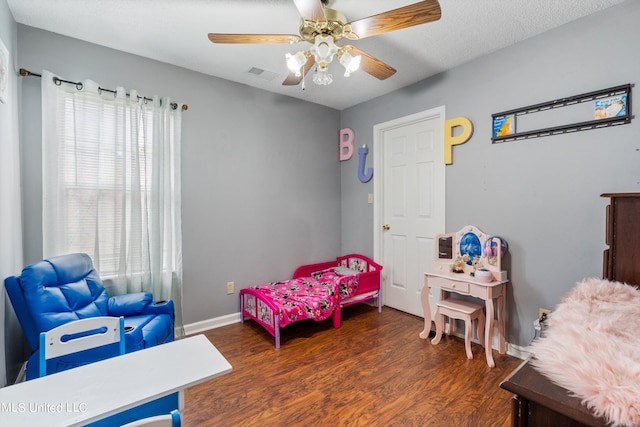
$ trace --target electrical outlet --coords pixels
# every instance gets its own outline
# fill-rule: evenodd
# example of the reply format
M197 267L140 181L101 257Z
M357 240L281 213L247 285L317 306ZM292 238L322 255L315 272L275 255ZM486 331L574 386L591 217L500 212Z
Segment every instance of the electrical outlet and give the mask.
M538 319L541 320L545 320L552 311L553 310L543 308L539 308L539 314Z
M540 337L546 337L546 330L548 326L547 321L551 311L551 309L539 308L539 317L534 320L533 325L534 323L534 328L538 333Z
M231 282L227 282L227 294L233 294L234 292L234 286L235 286L233 281L229 281Z
M535 331L541 331L541 326L540 321L539 319L535 319L533 323Z

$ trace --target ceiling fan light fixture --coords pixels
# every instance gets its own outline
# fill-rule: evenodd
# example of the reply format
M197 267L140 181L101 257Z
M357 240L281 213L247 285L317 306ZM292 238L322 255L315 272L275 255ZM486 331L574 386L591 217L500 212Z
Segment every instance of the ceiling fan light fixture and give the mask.
M380 80L384 80L395 74L397 70L380 60L354 46L349 45L340 47L335 45L344 39L359 40L406 28L441 20L441 11L439 0L416 0L411 4L359 19L350 21L340 12L329 7L335 0L293 0L300 16L298 35L286 34L240 34L208 33L208 39L215 44L278 43L293 43L304 42L312 44L309 49L295 54L286 54L286 61L289 72L282 84L288 87L302 83L304 89L304 77L315 63L318 69L313 78L316 84L326 85L331 83L333 79L328 72L328 67L336 55L345 69L346 78L361 66L364 72Z
M325 86L330 84L333 82L333 78L331 74L328 72L328 68L324 67L318 67L317 71L314 73L313 77L313 81L316 85Z
M334 55L338 52L338 48L335 44L332 36L320 34L315 37L315 41L314 45L310 49L311 53L313 54L317 63L323 63L323 62L328 64L332 62Z
M285 57L288 69L298 77L301 76L301 68L306 64L307 59L303 51L300 51L295 54L286 53Z
M360 55L352 56L349 52L345 51L340 57L340 63L345 69L344 77L349 77L351 73L359 69L362 57Z

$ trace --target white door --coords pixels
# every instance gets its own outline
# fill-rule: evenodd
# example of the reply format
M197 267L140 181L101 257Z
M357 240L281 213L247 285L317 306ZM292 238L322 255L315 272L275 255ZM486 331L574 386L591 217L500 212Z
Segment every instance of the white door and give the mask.
M385 305L419 316L423 317L420 295L423 285L424 272L431 268L435 259L435 236L445 232L445 169L443 153L445 108L440 107L374 126L374 162L376 174L374 185L374 198L376 205L374 216L374 256L383 264L383 300Z

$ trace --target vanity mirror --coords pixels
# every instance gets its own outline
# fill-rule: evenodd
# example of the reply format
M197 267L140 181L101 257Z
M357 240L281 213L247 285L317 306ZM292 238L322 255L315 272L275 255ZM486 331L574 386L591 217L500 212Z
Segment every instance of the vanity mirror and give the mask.
M478 277L479 280L506 280L506 273L501 270L501 258L508 249L507 243L503 238L493 235L488 235L475 226L469 225L454 233L449 233L436 236L437 252L438 256L434 267L435 271L444 272L466 273L475 277L476 271L482 270ZM485 272L489 271L490 275Z
M473 265L475 261L477 263L482 254L482 245L479 236L472 230L465 232L460 239L459 248L461 256L468 258L469 259L465 262L469 265Z

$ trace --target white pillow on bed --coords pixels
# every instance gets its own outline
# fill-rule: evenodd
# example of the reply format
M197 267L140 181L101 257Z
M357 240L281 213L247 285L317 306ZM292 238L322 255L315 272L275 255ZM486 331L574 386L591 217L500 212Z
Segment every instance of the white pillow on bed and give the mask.
M309 275L312 277L320 276L325 273L328 272L332 272L340 276L353 275L358 274L361 272L346 267L340 266L336 267L331 267L324 270L313 272Z
M341 275L350 275L359 274L360 272L356 270L351 269L346 267L339 266L335 268L335 273Z

